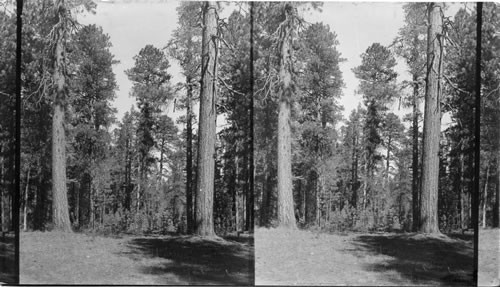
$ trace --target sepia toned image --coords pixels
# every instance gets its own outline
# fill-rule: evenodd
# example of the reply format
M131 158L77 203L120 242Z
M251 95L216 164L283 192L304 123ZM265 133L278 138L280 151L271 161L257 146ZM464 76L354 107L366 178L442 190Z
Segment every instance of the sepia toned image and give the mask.
M52 284L253 285L253 201L251 194L250 104L249 14L247 5L236 3L151 1L26 1L23 16L23 73L22 188L22 230L20 234L20 284Z
M256 3L255 36L258 52L255 61L255 162L256 229L255 234L256 285L359 285L363 286L474 285L474 227L477 223L474 199L478 179L475 175L477 115L476 64L476 3L288 3ZM489 42L485 42L485 54L492 53L499 25L498 16L493 16L498 4L487 3L484 23L490 28ZM494 271L487 276L498 278L496 259L480 262L480 269ZM498 215L498 205L492 211L493 201L482 197L483 207ZM491 246L480 250L494 254L499 239L491 237ZM491 73L498 73L495 56L489 55ZM483 83L497 88L498 79L491 75ZM488 104L497 112L498 90ZM481 165L481 186L485 186L486 173L487 165ZM490 185L489 198L499 189Z

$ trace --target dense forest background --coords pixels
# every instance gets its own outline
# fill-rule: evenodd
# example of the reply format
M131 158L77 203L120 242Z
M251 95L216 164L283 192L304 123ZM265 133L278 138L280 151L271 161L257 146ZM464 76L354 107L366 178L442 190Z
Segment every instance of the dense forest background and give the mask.
M255 59L256 71L255 77L256 187L256 222L262 226L297 225L301 227L331 231L417 231L421 228L422 194L422 179L424 118L423 107L427 79L430 70L428 66L429 52L428 41L429 5L425 3L404 4L405 23L389 47L373 42L361 56L362 64L353 70L360 83L357 92L363 96L363 102L344 119L341 112L343 108L339 101L344 86L339 65L344 60L336 48L340 45L333 28L320 23L308 23L293 12L284 18L282 4L262 3L256 6L255 45L259 51ZM443 232L472 229L473 224L472 203L474 191L475 108L476 6L463 4L454 17L439 16L439 43L432 57L439 55L439 91L437 96L439 116L448 115L435 137L439 137L438 169L431 171L438 175L438 188L432 202L437 205L438 228ZM498 159L498 76L498 31L500 27L497 4L485 2L483 15L481 108L480 225L498 227L499 206ZM290 66L291 90L286 99L280 82L283 64L276 57L274 41L287 41L278 34L285 22L288 26L292 53L287 60ZM280 166L279 151L282 113L286 113L291 131L285 132L291 143L288 153L292 174L287 176L293 182L281 192L279 172L287 166ZM411 80L399 80L395 67L398 61L405 61ZM282 219L279 211L287 208L293 210L294 218ZM283 112L282 106L288 106L288 111ZM400 117L402 111L410 112Z
M117 85L113 67L118 61L110 51L111 43L109 36L97 25L80 25L74 16L79 13L93 13L96 5L90 1L63 2L40 1L25 3L23 34L23 64L22 170L21 225L23 230L50 230L57 227L54 200L54 170L64 164L55 165L53 160L54 122L55 106L60 105L63 111L66 159L66 183L69 221L73 230L89 230L111 233L123 232L144 233L193 232L196 209L197 160L199 143L198 114L202 65L202 28L205 2L182 2L177 10L179 18L178 27L163 47L145 45L134 58L135 65L125 73L133 83L131 94L136 100L136 105L120 119L116 119L112 103L116 96ZM225 22L215 17L214 27L221 36L221 44L216 45L218 55L216 85L217 135L214 130L215 163L212 181L215 188L213 196L213 227L217 234L253 229L253 207L251 165L251 91L249 14L235 11ZM174 60L180 64L185 81L176 83L171 82L170 65ZM64 75L63 100L53 96L61 84L55 80L56 62L62 66L60 74ZM58 63L53 51L59 47L64 47L63 57ZM168 115L181 110L185 114L175 121ZM56 5L67 12L63 14L54 13ZM63 41L58 42L57 31L63 31ZM3 140L5 154L9 142Z
M288 209L288 220L302 227L329 230L417 230L421 198L421 177L423 142L423 101L425 90L427 43L427 5L423 3L404 4L405 23L391 45L371 44L361 56L362 64L353 70L360 83L358 91L364 101L344 119L339 101L344 86L339 64L345 60L335 47L342 45L336 38L335 27L305 21L283 3L240 3L227 19L216 19L218 38L216 88L217 132L215 140L213 214L215 230L218 234L252 229L254 225L275 226L279 223L278 209ZM197 2L182 3L178 9L179 23L171 38L163 47L146 46L134 57L135 65L126 74L134 84L131 94L138 104L119 120L112 105L117 87L113 67L118 61L109 50L112 44L108 35L97 25L79 25L73 17L57 18L53 1L26 2L24 11L22 73L22 117L21 224L24 230L50 230L53 216L52 173L52 128L57 84L54 80L54 53L57 28L64 24L64 49L65 100L57 104L63 107L65 138L68 213L73 229L87 229L111 232L189 232L195 219L198 131L202 46L202 5ZM442 17L440 109L451 119L442 126L439 140L438 217L440 231L471 228L474 163L474 128L476 13L474 5L464 5L453 17ZM498 226L499 205L498 76L498 4L486 2L483 9L481 112L480 225ZM14 66L15 24L13 13L6 8L0 12L1 43L0 72L1 111L0 170L2 227L13 225L11 204L13 196ZM66 3L71 13L90 13L96 8L90 0ZM180 64L185 82L171 82L170 65L174 60ZM394 70L397 61L404 61L412 78L402 81ZM280 112L288 113L288 138L280 138ZM278 164L284 156L290 158L290 173L280 178ZM293 191L285 206L279 207L278 194L284 190ZM278 142L291 142L287 155L278 153ZM303 3L298 9L321 9L321 5ZM169 116L174 109L186 114L175 121ZM285 45L291 54L283 54Z

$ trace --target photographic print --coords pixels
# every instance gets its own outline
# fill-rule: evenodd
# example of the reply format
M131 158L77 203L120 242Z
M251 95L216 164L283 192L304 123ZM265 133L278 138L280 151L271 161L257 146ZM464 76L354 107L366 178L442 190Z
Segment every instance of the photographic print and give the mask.
M23 224L20 236L20 283L53 284L142 284L183 285L188 284L253 285L253 200L251 196L251 154L249 146L250 100L249 13L245 4L235 3L158 1L46 1L26 1L24 11L23 41L24 89L22 146L23 164Z
M257 285L412 285L474 285L474 217L473 200L474 190L476 70L476 3L355 3L259 2L256 6L255 102L256 220L255 244ZM498 20L490 11L485 23L498 26ZM496 4L488 3L487 9L496 9Z
M499 4L467 2L343 2L112 0L54 0L24 1L22 17L21 100L20 142L16 142L16 11L12 2L0 1L0 283L17 283L16 230L19 234L19 284L234 285L476 286L500 285L500 31ZM15 171L15 147L20 147L21 165L18 175Z

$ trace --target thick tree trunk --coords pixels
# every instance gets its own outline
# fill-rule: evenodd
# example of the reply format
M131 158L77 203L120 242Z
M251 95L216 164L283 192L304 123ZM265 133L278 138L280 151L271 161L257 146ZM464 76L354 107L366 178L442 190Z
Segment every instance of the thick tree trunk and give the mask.
M55 59L53 77L56 88L53 107L52 128L52 218L55 229L67 232L71 232L71 227L67 196L66 173L66 143L64 123L66 93L65 72L64 54L65 56L65 28L63 24L56 30L55 51ZM59 23L63 23L67 12L65 5L64 0L57 0L56 5L56 11Z
M290 67L291 63L292 35L295 9L291 4L287 4L284 11L287 23L283 26L279 36L281 45L279 53L280 58L279 71L279 76L282 88L279 101L278 120L278 155L277 159L278 169L278 226L295 229L296 225L294 213L292 178L291 153L291 141L290 120L291 102L292 98L291 75Z
M216 99L216 93L218 45L217 34L217 19L216 2L210 1L205 3L203 17L202 62L199 132L197 166L198 170L197 175L197 192L195 233L199 235L208 237L215 236L213 220L214 169L215 145L215 135L216 111L215 107Z
M440 120L441 116L440 103L440 96L441 54L442 50L441 43L442 24L441 9L441 5L434 3L430 3L428 14L429 23L428 34L427 61L427 74L425 104L423 147L422 178L422 198L420 217L421 222L419 231L425 233L439 233L438 218L438 201L439 153L440 127Z
M414 74L413 78L414 84L413 88L412 111L412 172L412 225L412 231L415 232L418 230L420 225L419 220L419 211L420 207L419 196L419 181L418 174L419 176L418 168L419 164L418 160L419 160L418 144L419 146L418 137L418 83L415 82L419 79Z
M187 233L189 234L193 233L193 194L192 187L191 183L193 178L192 169L192 110L191 112L192 106L191 100L192 98L192 86L190 78L186 78L187 88L187 100L186 129L186 193Z

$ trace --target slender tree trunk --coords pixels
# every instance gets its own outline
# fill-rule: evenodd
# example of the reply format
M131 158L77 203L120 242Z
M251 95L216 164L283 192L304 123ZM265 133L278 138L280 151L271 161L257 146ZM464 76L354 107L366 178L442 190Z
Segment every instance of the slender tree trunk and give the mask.
M368 160L368 156L365 155L365 176L363 188L363 210L366 210L367 204L368 189L369 179L369 174L368 170L369 170L368 166L369 166Z
M247 152L249 159L248 175L249 183L249 205L250 215L249 213L250 221L250 232L254 232L255 220L255 199L254 182L255 178L254 157L254 89L254 57L253 59L254 49L254 3L250 2L250 60L250 81L251 93L250 93L248 110L249 116L249 131L248 148Z
M440 5L433 2L429 4L428 18L429 20L428 36L427 59L427 70L426 93L424 122L422 180L422 202L420 219L421 223L419 231L425 233L439 233L438 218L438 189L439 167L439 160L440 120L441 116L440 103L440 95L441 89L440 85L441 67L441 54L442 50L441 43L442 24L441 9Z
M197 169L196 216L195 233L199 235L208 237L215 236L213 220L214 171L216 108L215 110L216 94L218 45L217 34L217 19L216 2L210 1L205 2L203 17L202 58L201 92L200 97L200 109L199 132Z
M29 187L30 173L30 169L28 166L28 170L26 180L25 196L24 201L23 220L23 227L24 231L27 231L27 216L28 198Z
M53 107L52 128L52 219L55 228L62 231L71 232L71 227L67 197L66 174L66 143L64 121L66 96L65 69L64 56L65 58L65 46L66 28L64 22L68 16L64 0L57 0L56 7L57 18L60 25L55 31L56 35L55 44L55 59L53 77L56 88Z
M415 232L418 230L420 225L419 220L419 211L420 207L419 196L419 173L418 168L419 166L418 157L419 159L418 144L419 146L418 137L418 83L415 82L418 80L417 75L413 75L414 87L413 85L412 114L412 175L412 219L412 231Z
M465 169L463 149L462 151L461 149L460 158L460 187L459 191L460 199L460 228L463 229L465 228L465 179L465 175L464 177L465 172L464 167Z
M386 157L386 184L387 184L389 177L390 160L390 156L392 140L391 135L389 135L388 139L388 143Z
M291 154L291 143L290 116L292 96L292 89L290 65L292 65L291 60L291 56L292 32L294 28L295 7L290 4L287 4L284 11L287 23L283 25L279 35L280 46L279 55L280 59L279 70L279 76L282 87L279 101L278 116L278 154L277 158L278 172L278 225L287 228L296 229L296 224L294 214L292 179Z
M484 187L483 210L482 208L482 227L485 228L486 228L486 216L488 193L488 183L489 179L490 165L488 161L487 165L485 182Z
M93 231L95 227L95 207L94 192L91 187L90 189L90 225L92 228Z
M351 176L351 180L352 198L351 203L352 207L357 208L358 195L357 193L358 185L357 187L358 177L358 163L357 136L355 132L355 127L353 124L353 131L352 129L353 134L352 151L352 157Z
M76 201L76 226L80 227L80 188L77 188L76 195L77 196ZM73 185L74 187L74 184Z
M235 206L235 214L236 232L240 231L240 222L239 209L239 205L238 203L240 199L239 198L238 188L239 168L239 158L236 154L235 159L234 179L233 185L235 201L236 205Z
M186 202L187 224L187 230L188 234L193 234L193 194L192 187L191 183L193 178L192 169L192 111L191 112L192 106L191 100L192 98L192 89L191 78L186 78L187 88L187 104L186 127Z

